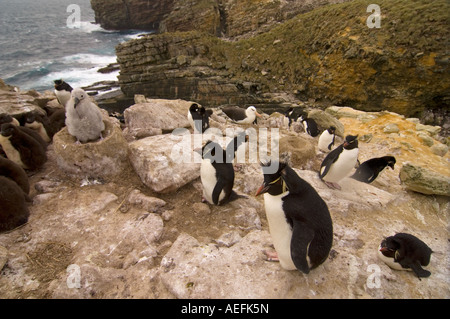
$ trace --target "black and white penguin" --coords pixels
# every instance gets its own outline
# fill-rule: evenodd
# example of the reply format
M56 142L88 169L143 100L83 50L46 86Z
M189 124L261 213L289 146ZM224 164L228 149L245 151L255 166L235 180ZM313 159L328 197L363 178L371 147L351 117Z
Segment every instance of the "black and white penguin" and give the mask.
M194 130L194 133L204 133L209 127L209 117L212 113L212 110L207 110L202 106L197 105L199 104L193 103L190 107L187 115L189 123Z
M217 143L209 140L202 148L202 159L200 172L203 189L203 199L209 203L215 205L222 205L238 197L231 188L233 188L235 175L233 164L235 153L239 146L247 141L247 137L244 131L233 138L225 150Z
M297 121L300 116L303 112L302 108L298 107L294 108L295 107L289 107L284 113L285 116L288 120L288 127L290 128L292 123Z
M308 118L306 114L304 114L300 117L300 121L303 125L306 133L314 137L318 136L320 132L317 124L314 119Z
M17 183L10 179L4 176L0 176L0 232L8 231L20 226L28 221L29 214L29 210L26 202L26 198L24 193Z
M366 161L359 165L354 174L350 177L357 180L362 182L369 183L373 182L378 176L381 171L385 168L389 166L393 171L396 161L395 157L391 156L385 156L378 158L373 158Z
M72 90L71 97L67 104L66 111L66 119L65 121L69 134L73 136L77 139L77 142L85 143L91 141L102 139L102 132L105 128L101 112L98 106L93 103L86 92L80 88L76 88Z
M30 190L30 186L28 177L26 173L23 168L14 162L4 157L0 156L0 176L3 176L12 180L23 190L24 194L28 195Z
M26 114L26 118L25 127L29 127L39 133L45 142L50 143L54 135L62 129L65 125L65 109L61 108L53 111L50 116L44 115L40 113L36 112L31 112Z
M25 169L35 170L41 167L47 160L46 152L41 144L34 138L20 130L19 128L12 124L4 124L1 126L0 139L0 143L8 158Z
M67 83L61 79L57 79L59 80L54 80L54 88L55 88L54 92L56 96L59 103L65 108L67 103L70 99L73 88Z
M390 267L397 270L412 270L420 280L421 277L429 277L432 273L422 268L429 265L431 257L432 251L425 243L415 236L407 233L398 233L395 235L383 239L378 249L378 257Z
M332 188L341 189L338 182L347 176L356 165L358 158L358 151L359 153L357 136L347 135L344 142L328 154L323 161L320 168L319 177L324 181L326 185Z
M335 139L335 133L336 129L334 126L330 126L328 129L323 131L319 138L318 145L319 150L326 153L332 150L333 145L334 147Z
M252 124L256 121L256 117L261 117L261 115L259 114L254 106L250 106L246 109L241 108L236 106L229 106L231 107L226 107L222 108L222 111L233 121L239 124Z
M278 163L278 171L269 170L271 163L262 166L264 177L264 182L258 190L256 196L264 193L264 204L270 232L280 265L287 270L299 270L306 274L311 270L323 263L327 258L332 247L333 235L332 220L327 205L314 188L304 180L300 178L294 170L284 163Z

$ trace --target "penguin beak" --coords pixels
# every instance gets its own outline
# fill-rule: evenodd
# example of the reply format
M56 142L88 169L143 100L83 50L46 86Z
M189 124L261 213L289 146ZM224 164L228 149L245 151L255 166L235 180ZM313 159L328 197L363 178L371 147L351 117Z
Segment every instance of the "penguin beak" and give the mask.
M258 195L266 193L269 189L270 185L265 185L265 183L263 183L259 188L256 193L255 196L259 196Z
M74 108L76 108L80 101L80 99L76 97L74 97Z
M387 247L383 247L378 250L381 252L387 252L388 250L388 248Z

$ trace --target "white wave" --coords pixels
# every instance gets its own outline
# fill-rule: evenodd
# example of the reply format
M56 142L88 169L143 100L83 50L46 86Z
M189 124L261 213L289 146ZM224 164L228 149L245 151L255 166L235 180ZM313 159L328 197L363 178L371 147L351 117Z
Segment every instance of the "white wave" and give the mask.
M62 59L63 63L68 64L75 64L73 63L82 64L89 64L97 66L105 66L112 63L116 63L116 56L106 55L100 55L85 53L79 53L81 54L76 54L63 57Z
M52 86L54 79L63 79L73 87L82 87L90 85L97 82L104 81L118 81L117 76L119 75L119 71L104 74L97 72L98 68L92 67L94 68L73 68L50 73L39 80L41 85L47 85L49 82Z
M94 22L86 21L80 21L79 23L79 27L78 25L74 25L71 29L76 30L87 33L98 32L105 32L107 33L112 32L102 28L99 24L95 24Z

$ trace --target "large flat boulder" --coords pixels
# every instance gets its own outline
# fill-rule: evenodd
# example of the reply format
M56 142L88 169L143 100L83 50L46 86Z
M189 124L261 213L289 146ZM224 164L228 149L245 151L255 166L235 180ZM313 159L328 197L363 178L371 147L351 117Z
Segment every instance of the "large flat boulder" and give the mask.
M200 176L200 160L196 164L190 155L194 155L190 143L184 144L183 141L190 141L191 134L181 135L167 134L148 137L129 143L129 158L132 165L138 175L144 184L156 192L163 193L169 193L174 191L192 181Z

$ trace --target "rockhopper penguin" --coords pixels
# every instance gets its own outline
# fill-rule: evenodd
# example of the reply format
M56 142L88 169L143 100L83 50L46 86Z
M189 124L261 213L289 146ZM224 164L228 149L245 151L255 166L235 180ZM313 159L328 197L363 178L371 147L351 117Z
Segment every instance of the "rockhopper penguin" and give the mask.
M239 146L247 141L247 137L244 131L236 136L234 138L227 146L226 150L223 150L221 146L217 143L208 140L201 150L202 157L201 168L201 180L203 187L203 199L209 203L215 205L222 205L238 197L231 188L233 188L235 175L233 164L235 153Z
M277 172L266 171L272 164L261 164L264 175L264 182L258 190L256 196L264 193L264 203L271 236L281 266L288 271L297 269L306 274L324 262L327 258L332 247L333 235L332 220L327 205L314 188L304 180L300 178L294 170L284 163L279 163Z
M421 277L428 277L432 274L427 270L423 269L422 266L428 266L430 262L432 251L423 241L413 235L405 233L397 233L396 235L385 238L381 243L378 250L378 258L383 261L392 268L398 270L412 270L420 280Z
M334 147L335 139L335 132L336 128L334 126L330 126L328 129L323 131L319 138L318 145L319 150L326 153L332 150L333 145Z
M320 168L319 175L320 179L324 181L326 185L331 188L342 189L337 183L348 175L355 166L358 159L358 143L357 136L348 135L343 143L328 154L323 161Z
M396 161L395 157L391 156L385 156L383 157L370 159L364 162L357 168L355 172L351 177L352 178L362 182L369 183L373 182L378 176L381 171L385 168L389 166L393 171Z

